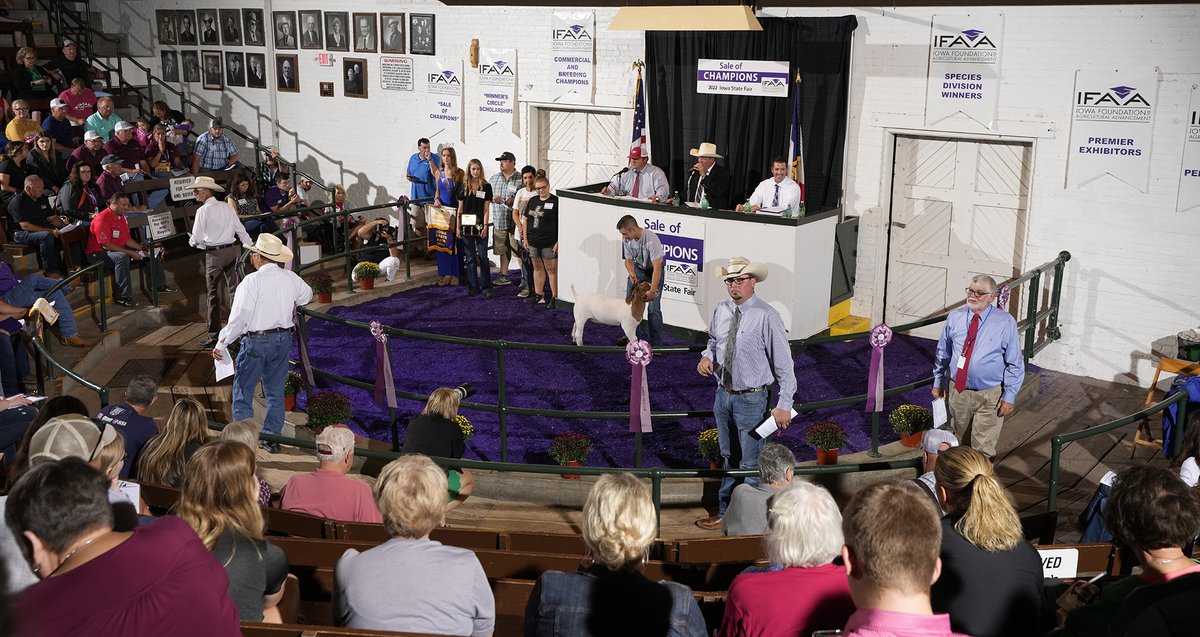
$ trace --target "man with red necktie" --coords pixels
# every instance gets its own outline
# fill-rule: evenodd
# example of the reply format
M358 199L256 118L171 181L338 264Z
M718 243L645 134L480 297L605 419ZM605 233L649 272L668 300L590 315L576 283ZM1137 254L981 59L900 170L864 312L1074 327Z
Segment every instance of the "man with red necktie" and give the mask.
M961 441L989 457L993 457L1004 417L1012 413L1017 394L1024 379L1024 363L1016 320L1009 314L993 306L997 293L997 284L991 276L977 275L971 279L967 292L966 306L956 309L948 315L938 345L935 361L932 395L936 399L948 396L951 428Z

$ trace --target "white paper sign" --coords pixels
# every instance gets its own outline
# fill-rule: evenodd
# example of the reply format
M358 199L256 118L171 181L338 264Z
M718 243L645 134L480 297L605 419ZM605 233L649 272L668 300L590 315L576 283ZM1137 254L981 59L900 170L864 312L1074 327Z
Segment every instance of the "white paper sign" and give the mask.
M1186 211L1200 204L1200 88L1193 88L1187 116L1187 123L1185 134L1182 166L1180 172L1180 181L1177 202L1177 211Z
M1120 72L1077 71L1075 84L1066 187L1073 188L1108 174L1144 192L1148 191L1154 112L1157 94L1157 75L1154 71L1136 73Z
M172 220L172 216L170 212L160 212L147 215L147 221L151 239L156 240L166 238L174 233L174 226Z
M397 57L385 56L380 59L380 80L382 89L393 90L414 91L414 84L413 59L409 57Z
M175 178L170 179L170 197L176 201L195 199L195 191L187 187L196 182L194 178L190 176Z
M773 416L769 414L765 419L753 432L761 439L765 439L779 429L778 426ZM795 409L790 409L790 417L793 419L799 414Z
M1042 561L1044 578L1071 579L1077 577L1079 553L1078 549L1039 549L1038 552Z
M698 59L696 93L786 98L788 96L790 71L789 63L784 61L732 60Z
M516 78L516 51L512 49L482 49L479 64L477 68L480 89L478 109L480 131L498 123L511 132L514 120L513 115L514 111Z
M431 137L442 131L449 132L445 136L452 140L462 139L462 61L445 58L432 58L430 62L430 69L426 76L426 88L428 103L428 122L426 128L432 131Z
M595 20L592 12L556 12L552 14L551 42L553 81L553 101L573 103L592 103L593 77Z
M939 428L948 422L948 412L945 398L939 398L937 399L933 399L932 406L933 428Z
M1003 14L966 15L937 15L933 17L928 71L925 125L929 126L960 111L990 129L995 119L1000 79L1000 67L1004 20Z
M221 356L220 360L214 360L215 368L215 380L218 382L234 375L234 362L226 345L222 343L217 346Z

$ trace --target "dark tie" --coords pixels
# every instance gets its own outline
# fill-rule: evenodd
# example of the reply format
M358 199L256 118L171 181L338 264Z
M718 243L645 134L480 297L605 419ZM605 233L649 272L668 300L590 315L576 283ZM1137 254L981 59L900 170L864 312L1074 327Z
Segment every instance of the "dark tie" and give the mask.
M960 393L966 390L968 370L971 357L977 336L980 323L980 316L976 313L972 313L973 317L965 340L961 355L964 360L963 366L957 371L955 379L955 388Z
M780 185L776 183L775 187L775 191L773 200L772 207L775 207L779 205L779 201Z
M734 353L736 347L737 335L741 316L740 309L736 307L727 337L724 359L722 366L722 385L727 390L734 390L732 370L733 365Z
M637 171L635 171L635 179L632 187L631 196L638 199L640 191L640 170Z

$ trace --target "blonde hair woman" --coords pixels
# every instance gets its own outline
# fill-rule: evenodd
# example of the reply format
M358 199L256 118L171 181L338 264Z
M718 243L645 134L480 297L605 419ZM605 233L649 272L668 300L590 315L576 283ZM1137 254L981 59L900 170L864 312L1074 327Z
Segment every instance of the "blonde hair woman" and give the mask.
M465 452L465 442L456 420L462 395L457 389L440 388L432 392L422 412L409 422L404 449L406 453L417 453L429 456L458 459L462 458ZM465 469L447 471L448 488L450 500L447 511L454 509L472 494L475 481L473 474Z
M525 635L544 637L631 634L679 637L707 634L704 620L690 588L679 583L650 581L641 571L655 536L655 512L648 490L640 480L628 474L619 473L602 476L591 489L583 509L582 535L592 564L576 573L549 571L540 576L530 596L525 613Z
M429 533L443 524L445 516L447 483L445 473L425 455L404 455L384 466L374 486L374 494L390 539L381 545L361 553L353 549L347 550L337 563L335 571L334 618L337 625L353 628L480 637L491 635L495 625L495 608L492 593L479 560L470 550L446 546L429 539Z
M996 478L991 460L971 447L959 446L940 452L934 471L939 499L947 514L942 520L943 534L940 555L943 570L930 591L934 612L949 613L953 631L982 637L1039 634L1042 605L1043 573L1039 553L1024 539L1019 518L1004 488Z
M239 441L213 441L200 448L189 461L175 514L194 529L204 544L224 566L229 577L229 592L236 605L241 621L281 621L276 606L282 596L288 565L282 550L263 540L264 518L257 502L258 484L254 476L255 452Z
M183 480L187 460L207 441L207 421L203 405L190 397L177 400L166 422L158 434L148 441L139 455L137 477L142 482L159 485L178 487Z

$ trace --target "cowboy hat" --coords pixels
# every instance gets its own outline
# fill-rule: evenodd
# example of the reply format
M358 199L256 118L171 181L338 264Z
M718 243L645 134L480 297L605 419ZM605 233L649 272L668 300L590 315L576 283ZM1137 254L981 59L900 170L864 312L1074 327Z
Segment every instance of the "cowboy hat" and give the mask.
M279 263L286 263L291 261L293 257L292 251L283 244L280 238L272 234L266 233L262 233L250 250L269 260Z
M691 149L690 154L695 157L722 158L724 157L717 153L717 148L716 144L709 142L700 143L699 149Z
M737 277L744 275L749 275L754 277L757 282L765 281L768 274L768 269L766 265L760 263L752 262L743 257L732 257L729 262L728 266L723 266L718 269L717 278L724 280Z
M210 190L216 192L225 192L224 188L215 182L213 178L209 176L198 176L192 184L185 187L188 189L197 189L197 188Z

